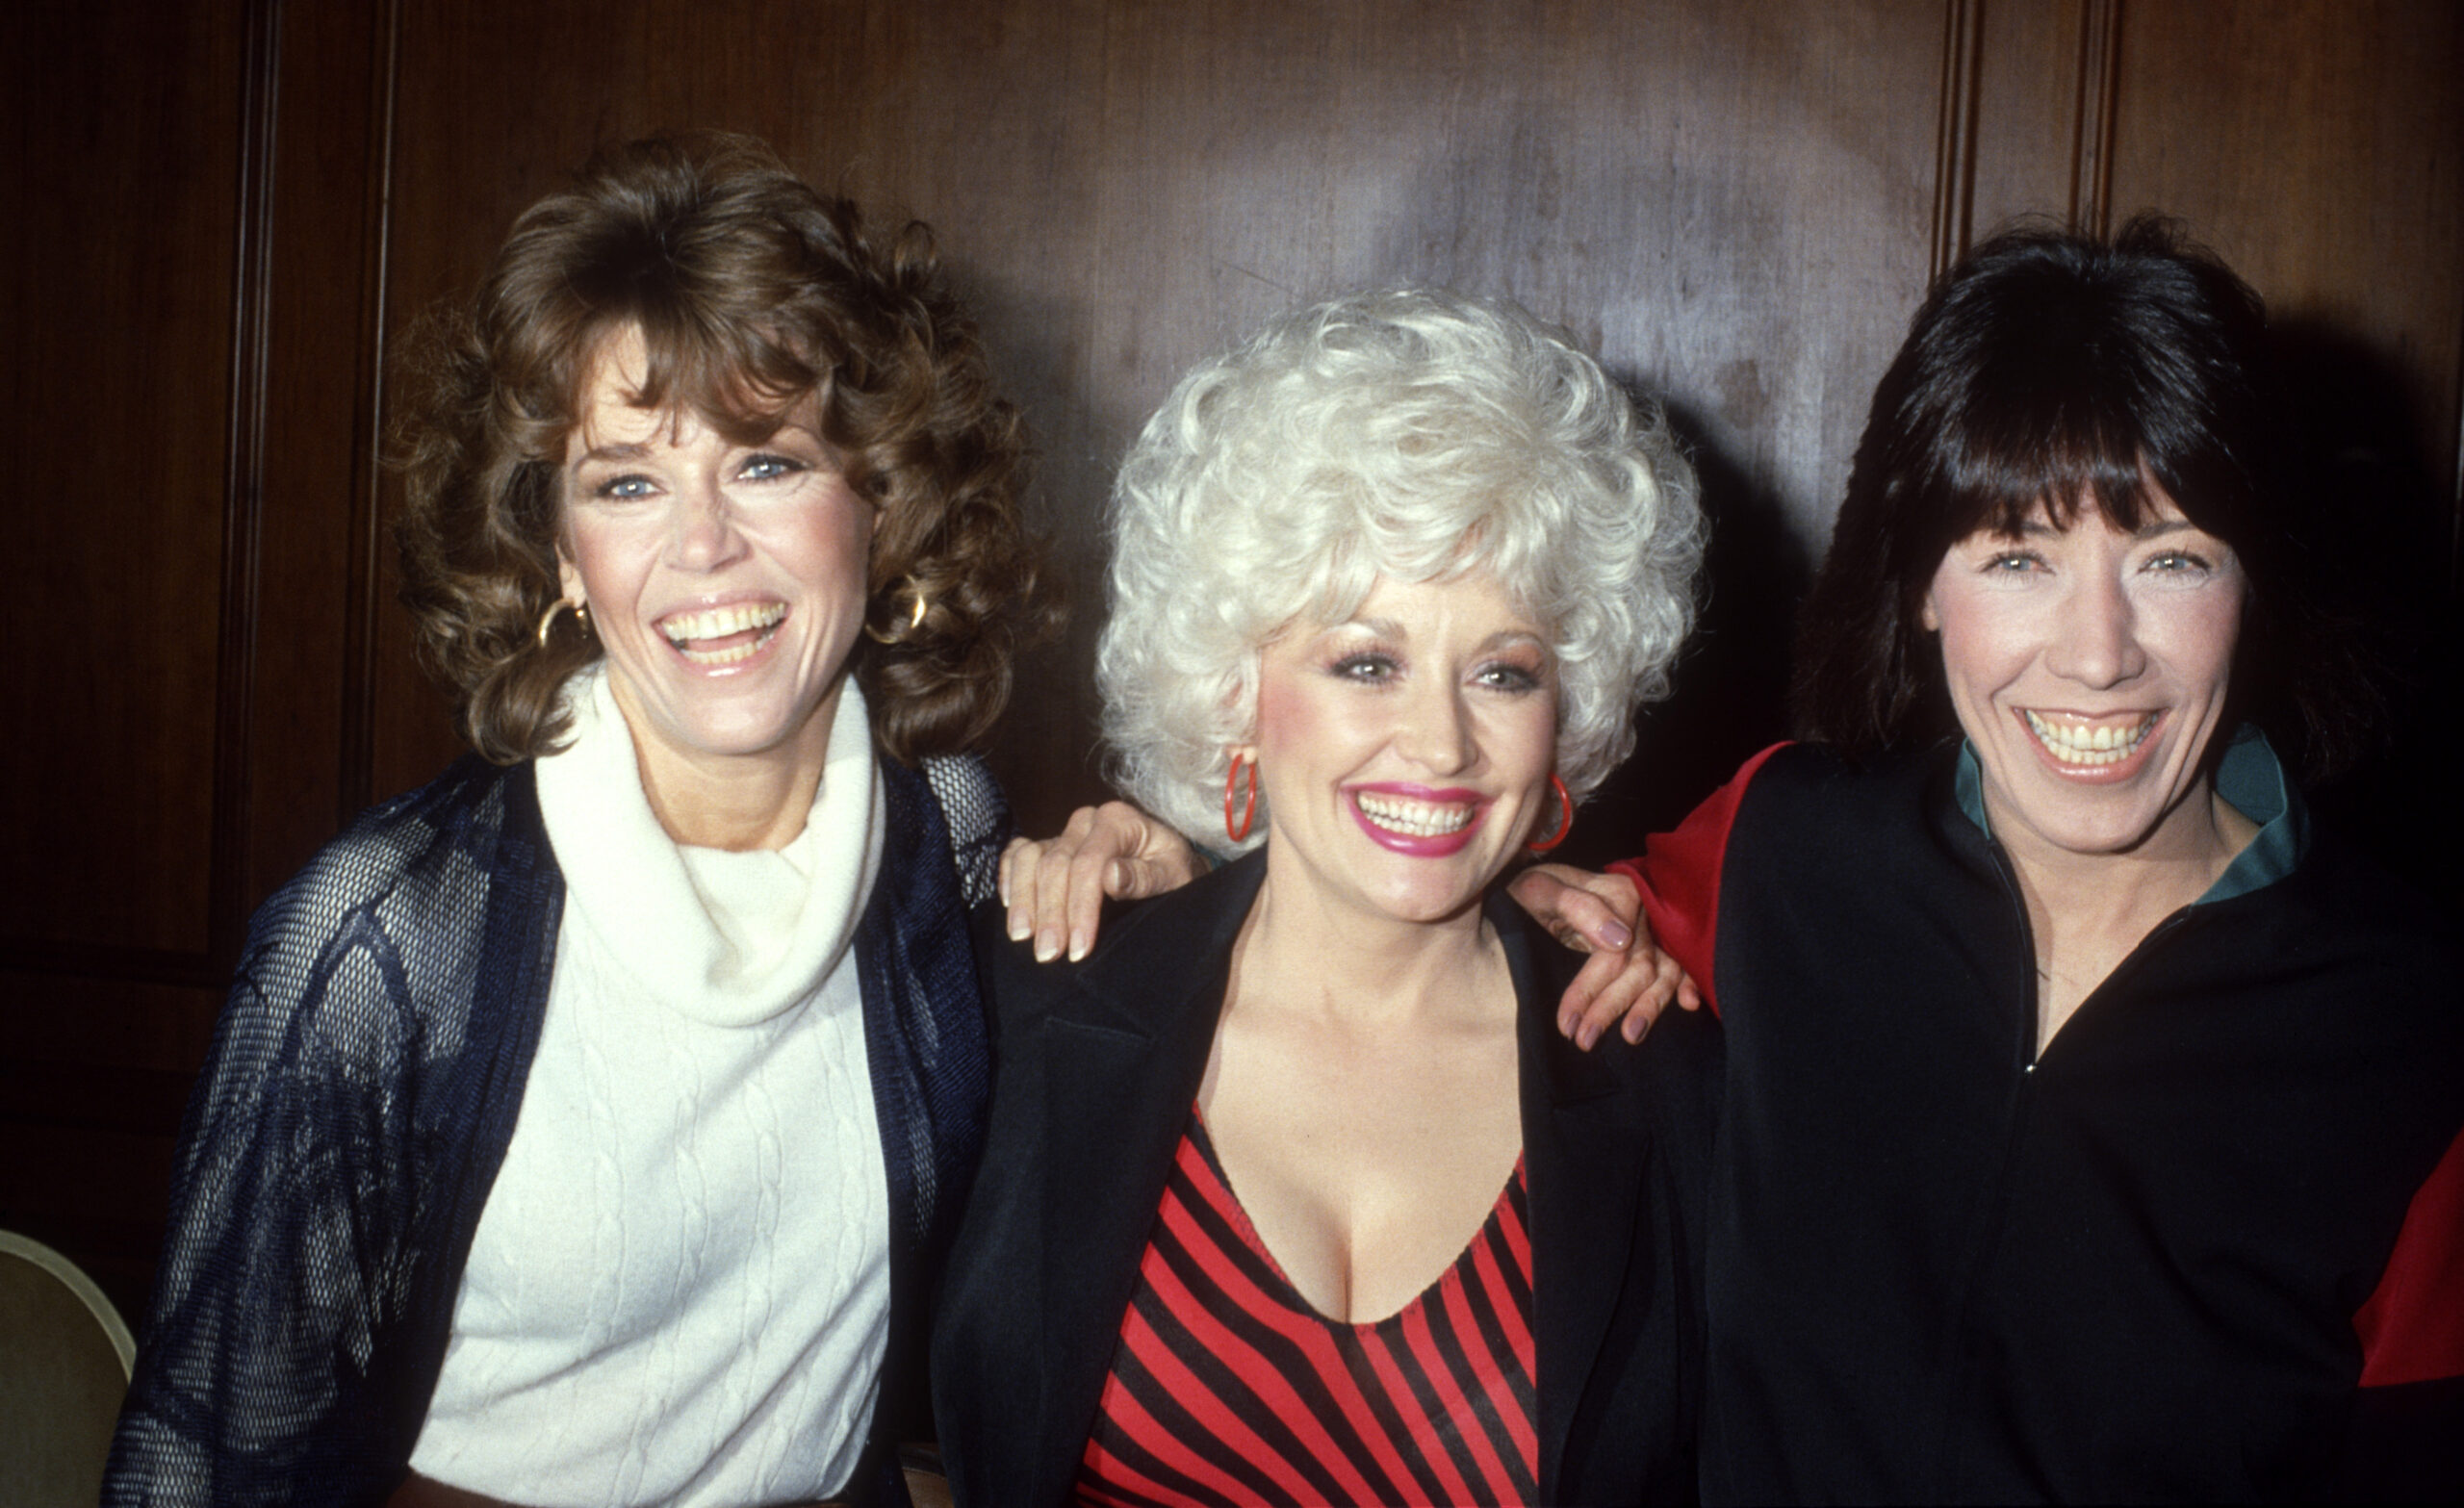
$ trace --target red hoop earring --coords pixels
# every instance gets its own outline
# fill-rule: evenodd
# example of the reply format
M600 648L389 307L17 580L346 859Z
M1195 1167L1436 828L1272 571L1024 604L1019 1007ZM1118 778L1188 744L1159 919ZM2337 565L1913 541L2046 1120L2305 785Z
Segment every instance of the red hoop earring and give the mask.
M1538 839L1527 844L1527 851L1533 855L1545 854L1558 847L1570 833L1575 818L1574 803L1560 778L1553 771L1550 780L1559 805L1560 819L1553 831L1544 839Z
M1258 796L1256 762L1235 754L1227 774L1224 801L1224 825L1228 837L1235 843L1244 842L1251 831ZM1241 779L1245 765L1247 777L1246 801L1241 811L1236 829L1234 813Z

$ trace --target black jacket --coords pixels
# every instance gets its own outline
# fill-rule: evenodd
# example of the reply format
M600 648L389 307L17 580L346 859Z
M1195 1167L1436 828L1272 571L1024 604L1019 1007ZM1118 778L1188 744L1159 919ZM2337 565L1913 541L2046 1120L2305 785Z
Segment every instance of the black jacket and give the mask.
M1231 948L1264 876L1262 854L1110 920L1095 953L1081 965L1037 965L1024 946L978 934L995 1010L996 1081L987 1161L965 1216L937 1316L932 1369L941 1446L961 1504L1061 1504L1076 1474L1172 1158L1189 1122L1223 1001ZM1666 1019L1637 1051L1615 1042L1586 1057L1551 1025L1559 993L1578 963L1495 896L1486 912L1506 946L1521 1010L1519 1086L1532 1233L1541 1498L1563 1503L1691 1499L1702 1330L1696 1298L1703 1186L1720 1065L1717 1026L1694 1015Z
M2450 1375L2373 1387L2356 1316L2387 1273L2408 1210L2464 1124L2464 1022L2451 924L2323 835L2273 882L2184 908L2154 930L2039 1053L2027 917L2006 859L1956 799L1956 746L1868 770L1796 745L1725 791L1644 862L1656 929L1718 1000L1730 1064L1708 1239L1709 1390L1703 1444L1705 1498L1715 1501L2118 1501L2317 1498L2342 1492L2455 1490L2464 1451L2464 1380ZM2413 1294L2377 1350L2456 1334L2464 1270Z

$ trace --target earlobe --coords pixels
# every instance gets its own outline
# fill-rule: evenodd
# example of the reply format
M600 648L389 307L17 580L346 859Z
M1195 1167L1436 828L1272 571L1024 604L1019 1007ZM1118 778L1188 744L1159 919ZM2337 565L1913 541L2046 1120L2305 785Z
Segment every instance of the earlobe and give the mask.
M586 605L586 596L581 575L578 566L560 542L556 550L556 558L561 597L578 605Z
M1926 632L1940 632L1940 620L1935 604L1933 594L1929 591L1920 603L1920 625Z

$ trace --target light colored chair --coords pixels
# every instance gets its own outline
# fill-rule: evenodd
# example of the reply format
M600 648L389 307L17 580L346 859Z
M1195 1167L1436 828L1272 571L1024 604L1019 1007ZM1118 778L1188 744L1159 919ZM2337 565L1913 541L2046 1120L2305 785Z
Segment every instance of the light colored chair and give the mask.
M115 1421L127 1387L135 1350L133 1336L111 1302L74 1264L47 1245L0 1230L0 1508L90 1508L96 1503Z

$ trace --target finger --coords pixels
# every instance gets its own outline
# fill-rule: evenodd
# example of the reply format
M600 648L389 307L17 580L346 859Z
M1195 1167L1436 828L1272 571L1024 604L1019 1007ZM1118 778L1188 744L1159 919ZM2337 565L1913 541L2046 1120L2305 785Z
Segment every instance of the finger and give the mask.
M1557 865L1541 865L1526 871L1508 885L1512 897L1564 945L1577 951L1622 950L1631 942L1633 932L1629 924L1639 909L1639 895L1623 876L1598 876ZM1616 900L1593 893L1589 886L1605 887Z
M1003 855L1004 892L1007 933L1013 941L1023 941L1030 937L1034 930L1037 882L1047 845L1022 839L1013 842Z
M1672 958L1656 954L1657 966L1650 978L1641 985L1620 1023L1620 1030L1630 1043L1639 1043L1675 997L1685 975Z
M1075 809L1059 836L1040 846L1032 881L1032 894L1026 898L1031 907L1035 958L1043 963L1062 957L1067 938L1069 896L1074 867L1088 849L1096 826L1096 810L1089 806Z
M1560 1034L1581 1045L1586 1045L1584 1035L1594 1006L1604 989L1623 973L1627 960L1618 955L1594 955L1581 967L1563 994L1557 1014L1557 1024Z
M1106 876L1106 895L1112 899L1127 901L1140 900L1166 893L1189 882L1194 877L1182 871L1184 867L1169 860L1137 858L1116 860Z
M1113 850L1096 842L1084 846L1069 863L1065 918L1067 956L1072 962L1082 959L1090 950L1098 926L1100 909L1108 888L1108 875L1116 863Z
M1583 1020L1578 1028L1577 1041L1587 1048L1621 1026L1629 1026L1628 1040L1638 1040L1664 1003L1666 990L1661 988L1654 955L1626 958L1602 954L1603 958L1619 959L1626 966L1605 980L1587 1007ZM1635 1022L1635 1012L1642 1012L1639 1024Z
M1677 1001L1681 1008L1689 1010L1701 1010L1705 1005L1705 997L1701 989L1688 973L1682 977L1678 990Z

